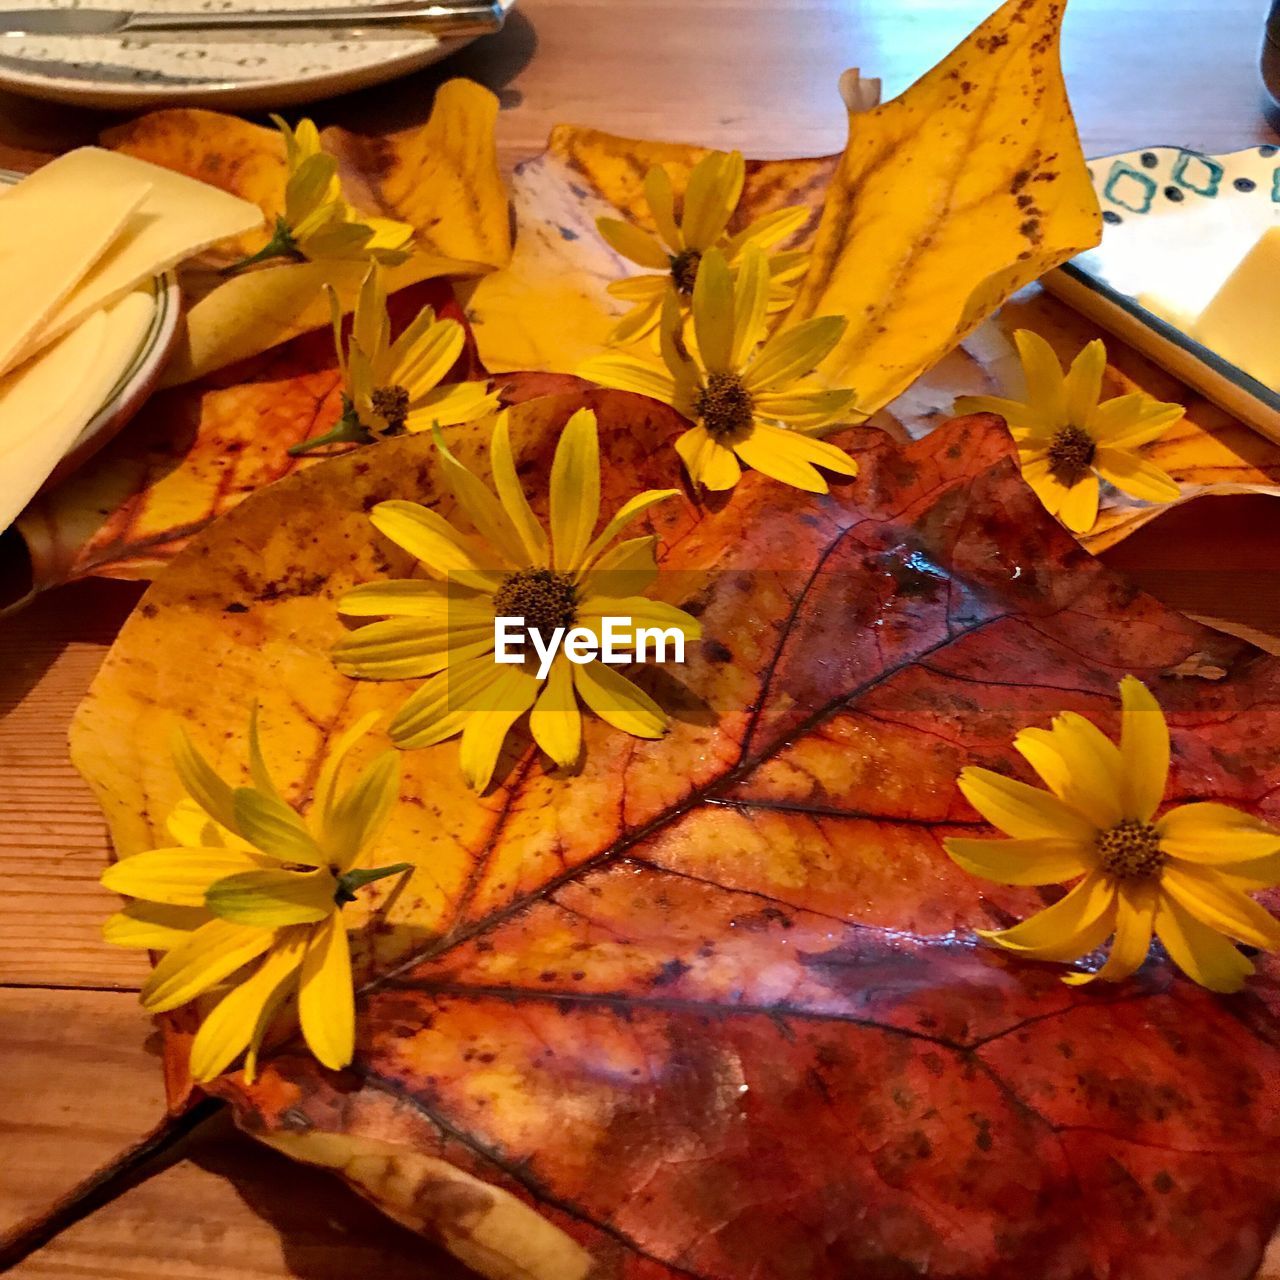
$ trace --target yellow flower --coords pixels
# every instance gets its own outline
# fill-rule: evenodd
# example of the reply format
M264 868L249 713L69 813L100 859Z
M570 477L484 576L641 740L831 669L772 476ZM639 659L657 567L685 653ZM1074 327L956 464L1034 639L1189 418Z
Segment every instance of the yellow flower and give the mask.
M261 250L225 269L227 274L269 259L284 258L295 261L372 260L391 266L406 261L412 248L413 228L404 222L360 214L344 200L335 158L322 150L318 132L313 122L304 118L295 131L279 116L271 116L284 137L287 171L284 214L277 218L273 236Z
M992 412L1004 417L1017 444L1023 476L1048 510L1076 533L1087 533L1097 520L1100 477L1136 499L1161 502L1176 500L1180 492L1177 483L1160 468L1140 457L1134 450L1161 437L1185 412L1181 405L1157 401L1144 393L1134 393L1099 402L1107 360L1104 343L1094 339L1078 354L1066 376L1052 347L1036 333L1020 329L1015 335L1027 384L1027 402L988 396L960 397L955 406L957 413Z
M726 229L739 203L745 179L745 163L740 152L727 153L711 152L691 170L679 217L671 178L664 166L651 167L645 178L643 192L658 235L651 234L624 220L609 218L596 219L600 234L619 255L662 274L637 276L610 284L609 294L636 304L613 331L612 342L626 344L652 331L657 325L665 298L673 291L682 301L691 298L701 258L709 249L719 248L732 269L749 243L768 251L800 230L812 214L807 206L786 207L764 216L731 237ZM807 267L809 255L800 251L772 255L768 260L770 282L767 309L770 313L784 310L794 298L796 288Z
M391 342L385 286L379 265L371 262L357 301L351 333L344 357L341 308L335 290L329 289L335 345L344 382L343 414L332 430L288 449L294 457L324 445L339 443L368 443L385 436L455 425L493 413L499 401L498 393L490 393L486 382L474 381L441 385L441 381L457 361L466 342L463 327L452 319L438 319L432 307L424 307L396 340Z
M378 716L374 712L341 737L319 774L306 821L277 792L263 759L254 714L249 734L251 786L233 788L219 777L180 730L174 740L174 764L187 796L170 817L167 827L177 846L137 854L115 863L100 878L106 887L134 899L105 925L104 936L114 944L166 952L142 990L143 1005L155 1013L172 1010L217 989L220 997L204 1017L191 1049L191 1073L198 1082L218 1076L247 1050L245 1071L252 1080L262 1040L282 1005L294 995L304 1040L321 1063L336 1070L351 1062L354 1044L354 999L349 947L340 909L373 880L413 869L407 862L368 870L360 865L397 800L400 770L395 752L382 753L343 791L338 786L342 762Z
M469 537L436 512L410 501L383 501L370 514L378 530L421 561L430 578L368 584L346 593L339 606L347 615L388 617L352 633L333 651L338 668L360 678L402 680L429 677L401 708L389 727L392 740L402 748L423 747L462 734L460 762L469 784L479 792L488 785L503 743L514 722L529 710L532 738L559 767L573 766L581 751L581 719L578 700L611 726L638 737L661 737L669 721L659 706L615 667L601 662L571 663L561 647L546 672L537 675L541 663L500 664L495 656L495 619L521 617L528 632L548 641L556 628L584 628L598 638L605 618L631 618L636 628L677 628L688 641L701 635L697 621L677 608L642 596L656 578L655 536L637 537L612 545L628 524L677 490L648 491L631 498L594 538L600 504L599 448L595 414L584 410L571 417L558 442L550 481L550 541L523 493L514 463L506 414L500 415L491 438L490 463L496 495L450 453L437 433L445 474L457 502L480 536Z
M693 295L693 318L698 350L695 358L683 345L679 307L671 294L664 305L661 336L664 369L624 354L604 354L586 362L578 373L600 384L645 395L668 404L696 423L675 444L693 480L711 490L726 490L737 484L743 463L782 482L807 491L825 493L828 487L816 466L847 476L857 475L857 465L845 452L806 433L835 422L850 406L854 391L821 389L801 383L836 345L847 323L843 316L817 317L765 339L768 270L762 250L748 244L735 280L722 253L713 249L703 256Z
M1228 939L1267 950L1280 949L1280 923L1247 893L1280 883L1280 832L1234 808L1215 802L1191 803L1155 816L1165 794L1170 755L1169 729L1158 703L1142 683L1130 675L1121 682L1122 730L1118 746L1087 719L1070 711L1057 717L1051 729L1024 729L1014 745L1048 787L1048 792L981 768L965 768L958 783L968 801L1010 840L946 839L946 851L966 871L1003 884L1046 885L1083 877L1059 902L1010 929L981 934L1022 957L1060 962L1080 958L1113 938L1107 962L1095 973L1071 973L1063 979L1071 984L1122 979L1136 971L1146 958L1154 931L1172 960L1192 979L1215 992L1238 991L1254 966Z

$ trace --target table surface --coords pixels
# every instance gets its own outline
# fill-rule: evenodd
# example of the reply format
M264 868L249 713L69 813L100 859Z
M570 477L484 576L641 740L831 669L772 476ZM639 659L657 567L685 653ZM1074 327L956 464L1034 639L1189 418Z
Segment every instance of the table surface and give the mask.
M106 828L87 789L66 761L65 734L74 710L141 588L93 581L56 592L0 627L0 1075L0 1271L5 1231L43 1214L81 1180L140 1139L162 1114L161 1077L150 1023L135 1001L146 960L101 943L99 925L115 902L96 882L108 851ZM315 119L369 132L404 127L422 120L442 75L470 75L502 97L497 139L506 165L538 152L554 122L577 122L629 134L731 147L762 157L833 152L842 146L844 126L835 80L847 65L883 78L886 98L905 87L981 21L996 0L523 0L505 32L459 55L444 68L314 107ZM14 1266L14 1276L227 1280L285 1276L327 1280L375 1271L382 1279L462 1277L463 1271L321 1173L296 1168L237 1134L220 1118L208 1122L138 1179ZM1263 116L1257 61L1266 0L1071 0L1063 56L1086 152L1094 155L1160 142L1220 151L1278 138ZM1268 498L1217 498L1187 505L1144 529L1107 557L1177 608L1227 618L1280 636L1280 523ZM111 117L0 95L0 166L27 167L95 136Z

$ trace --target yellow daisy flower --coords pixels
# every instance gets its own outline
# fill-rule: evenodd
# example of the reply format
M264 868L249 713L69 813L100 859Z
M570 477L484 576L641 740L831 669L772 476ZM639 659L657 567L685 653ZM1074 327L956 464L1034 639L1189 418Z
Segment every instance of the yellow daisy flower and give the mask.
M284 213L278 217L272 238L261 250L225 269L224 275L276 257L295 261L372 260L391 266L407 260L412 248L413 228L404 222L358 213L344 200L335 158L321 149L319 134L313 122L304 118L295 131L279 116L271 116L284 137L287 172Z
M587 361L577 372L604 386L635 392L662 401L696 423L675 444L693 481L715 491L732 488L741 476L741 462L784 483L812 492L827 493L827 484L816 467L848 476L857 475L857 463L841 450L806 433L831 424L850 408L855 392L806 386L802 381L832 351L847 324L844 316L817 317L765 339L768 269L761 249L748 245L735 281L722 253L713 249L704 254L693 294L693 319L697 342L696 357L682 343L680 308L669 294L661 323L662 368L622 353L608 353Z
M327 432L288 449L291 456L299 456L321 446L338 443L368 443L386 436L460 424L493 413L500 399L482 380L441 385L441 381L460 357L466 340L462 325L451 319L438 319L432 307L425 307L393 343L391 339L385 286L378 263L371 263L362 285L345 354L342 333L342 311L335 290L329 289L335 346L344 383L343 412L337 424Z
M740 152L707 154L691 171L678 216L672 179L664 166L653 166L645 177L643 193L658 234L652 235L629 222L612 218L597 218L598 232L622 257L660 273L635 276L609 285L609 294L635 304L612 333L613 343L629 343L651 332L657 326L665 297L672 291L686 302L692 295L702 257L711 247L720 249L732 269L749 243L768 251L802 229L812 214L807 206L787 207L762 217L731 237L726 229L740 201L745 179L745 163ZM768 257L770 282L767 310L772 313L787 309L808 266L809 254L802 252L785 252Z
M1082 877L1059 902L1014 927L981 935L1026 958L1061 962L1080 958L1112 938L1108 959L1096 973L1070 973L1063 979L1071 984L1124 979L1142 966L1155 933L1176 965L1194 981L1219 993L1237 991L1255 967L1228 939L1267 950L1280 950L1280 923L1248 894L1280 882L1280 831L1234 808L1215 802L1191 803L1155 816L1166 791L1170 754L1169 731L1159 704L1142 683L1130 675L1121 682L1122 732L1116 745L1088 719L1070 711L1057 717L1051 729L1025 729L1014 744L1049 789L1043 790L980 768L965 768L958 781L964 796L1010 840L945 839L946 852L966 871L1003 884L1047 885Z
M340 913L361 887L384 877L413 870L409 862L369 869L360 865L397 800L400 768L395 752L382 753L345 789L339 789L339 774L346 756L378 716L374 713L343 734L319 774L306 820L279 795L263 759L254 714L249 735L251 786L234 788L218 776L181 730L174 738L174 764L187 796L170 817L167 827L177 846L137 854L115 863L100 878L106 887L134 899L105 925L104 937L118 945L166 952L140 993L144 1007L156 1013L172 1010L216 989L219 998L203 1019L192 1046L190 1066L193 1078L202 1082L222 1073L244 1052L246 1075L252 1080L261 1043L282 1005L294 996L304 1039L321 1064L337 1070L351 1062L354 1044L354 998L348 938Z
M522 618L527 638L548 642L557 628L583 628L597 639L606 618L631 618L635 628L677 629L689 641L701 636L699 623L684 611L642 595L657 578L654 535L613 543L630 523L677 490L650 490L630 499L594 537L600 511L599 443L594 413L577 412L563 429L554 457L550 485L550 540L528 504L515 469L506 414L499 416L491 440L490 463L496 494L464 467L436 436L449 486L479 537L464 535L439 513L409 501L383 501L370 512L375 528L421 561L430 578L371 583L348 592L339 603L343 614L388 618L356 630L333 650L339 669L361 678L401 680L429 677L392 719L390 735L400 748L423 747L462 734L460 763L470 786L481 792L488 785L505 738L515 722L527 711L533 740L561 767L574 766L582 749L579 701L610 725L636 737L659 738L669 723L661 708L612 664L570 662L561 646L547 669L534 660L518 665L498 663L495 653L495 619Z
M1184 415L1180 404L1160 402L1144 393L1134 393L1099 402L1107 360L1103 341L1093 340L1078 354L1066 376L1050 343L1032 331L1020 330L1015 334L1027 387L1026 402L989 396L960 397L955 407L957 413L992 412L1004 417L1018 447L1023 476L1051 514L1059 517L1074 533L1087 533L1096 522L1099 502L1099 476L1130 496L1147 501L1168 502L1179 497L1179 486L1169 475L1134 451L1157 439Z

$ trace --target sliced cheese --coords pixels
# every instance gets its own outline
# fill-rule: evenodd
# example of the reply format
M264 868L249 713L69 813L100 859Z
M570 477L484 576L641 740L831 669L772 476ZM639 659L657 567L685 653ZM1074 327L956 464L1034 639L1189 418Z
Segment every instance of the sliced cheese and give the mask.
M1274 391L1280 391L1280 227L1272 227L1263 234L1218 290L1191 329L1192 335L1203 345Z
M153 317L156 303L151 289L133 291L107 309L93 313L67 335L0 380L0 530L7 528L37 493L64 455L76 444L136 354Z
M119 238L28 343L25 352L28 356L69 330L89 313L109 304L152 277L224 239L258 228L264 220L259 206L181 174L137 158L89 146L69 153L56 162L70 193L94 192L132 184L147 184L149 193L129 220Z
M0 196L0 375L17 365L34 337L108 249L149 192L148 184L134 177L91 191L67 183L63 157L52 162Z

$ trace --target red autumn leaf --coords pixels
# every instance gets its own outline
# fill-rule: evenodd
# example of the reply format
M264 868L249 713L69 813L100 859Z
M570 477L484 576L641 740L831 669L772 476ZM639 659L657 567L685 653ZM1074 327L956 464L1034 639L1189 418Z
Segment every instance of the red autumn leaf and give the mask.
M676 717L667 739L645 744L589 724L582 773L555 774L519 739L483 801L455 786L454 743L407 754L403 854L417 859L420 879L364 936L356 1062L337 1074L292 1051L275 1055L254 1087L236 1075L215 1083L248 1131L302 1159L332 1166L396 1217L442 1239L485 1274L555 1280L895 1280L924 1275L964 1280L1243 1280L1255 1272L1280 1210L1274 1175L1280 1043L1277 967L1268 961L1244 995L1222 999L1193 986L1156 957L1136 980L1104 990L1066 988L1055 970L981 947L973 933L1036 910L1054 891L996 887L967 877L942 852L943 836L981 827L954 787L965 762L1029 776L1010 745L1014 731L1072 707L1116 732L1116 680L1128 671L1145 680L1168 710L1174 749L1169 801L1216 798L1274 820L1280 815L1280 663L1173 614L1094 561L1046 515L1020 479L1000 422L981 415L954 422L903 450L870 428L834 437L863 462L861 477L817 498L750 474L723 500L658 508L668 582L688 583L707 638L687 666L638 674ZM300 717L288 794L306 796L316 755L351 707L398 703L403 686L341 684L326 655L341 629L332 601L354 580L403 572L400 554L362 529L366 507L390 496L442 501L429 441L393 441L290 478L220 520L156 583L113 651L77 723L76 758L107 804L120 852L143 848L175 794L154 767L171 718L188 718L199 741L222 742L243 717L236 690L268 699L263 723ZM592 392L537 400L513 410L513 436L529 493L544 494L556 427L583 403L599 414L608 508L638 488L680 484L674 415L632 395ZM1213 683L1170 676L1194 655L1226 673ZM467 426L452 443L476 467L484 431Z

